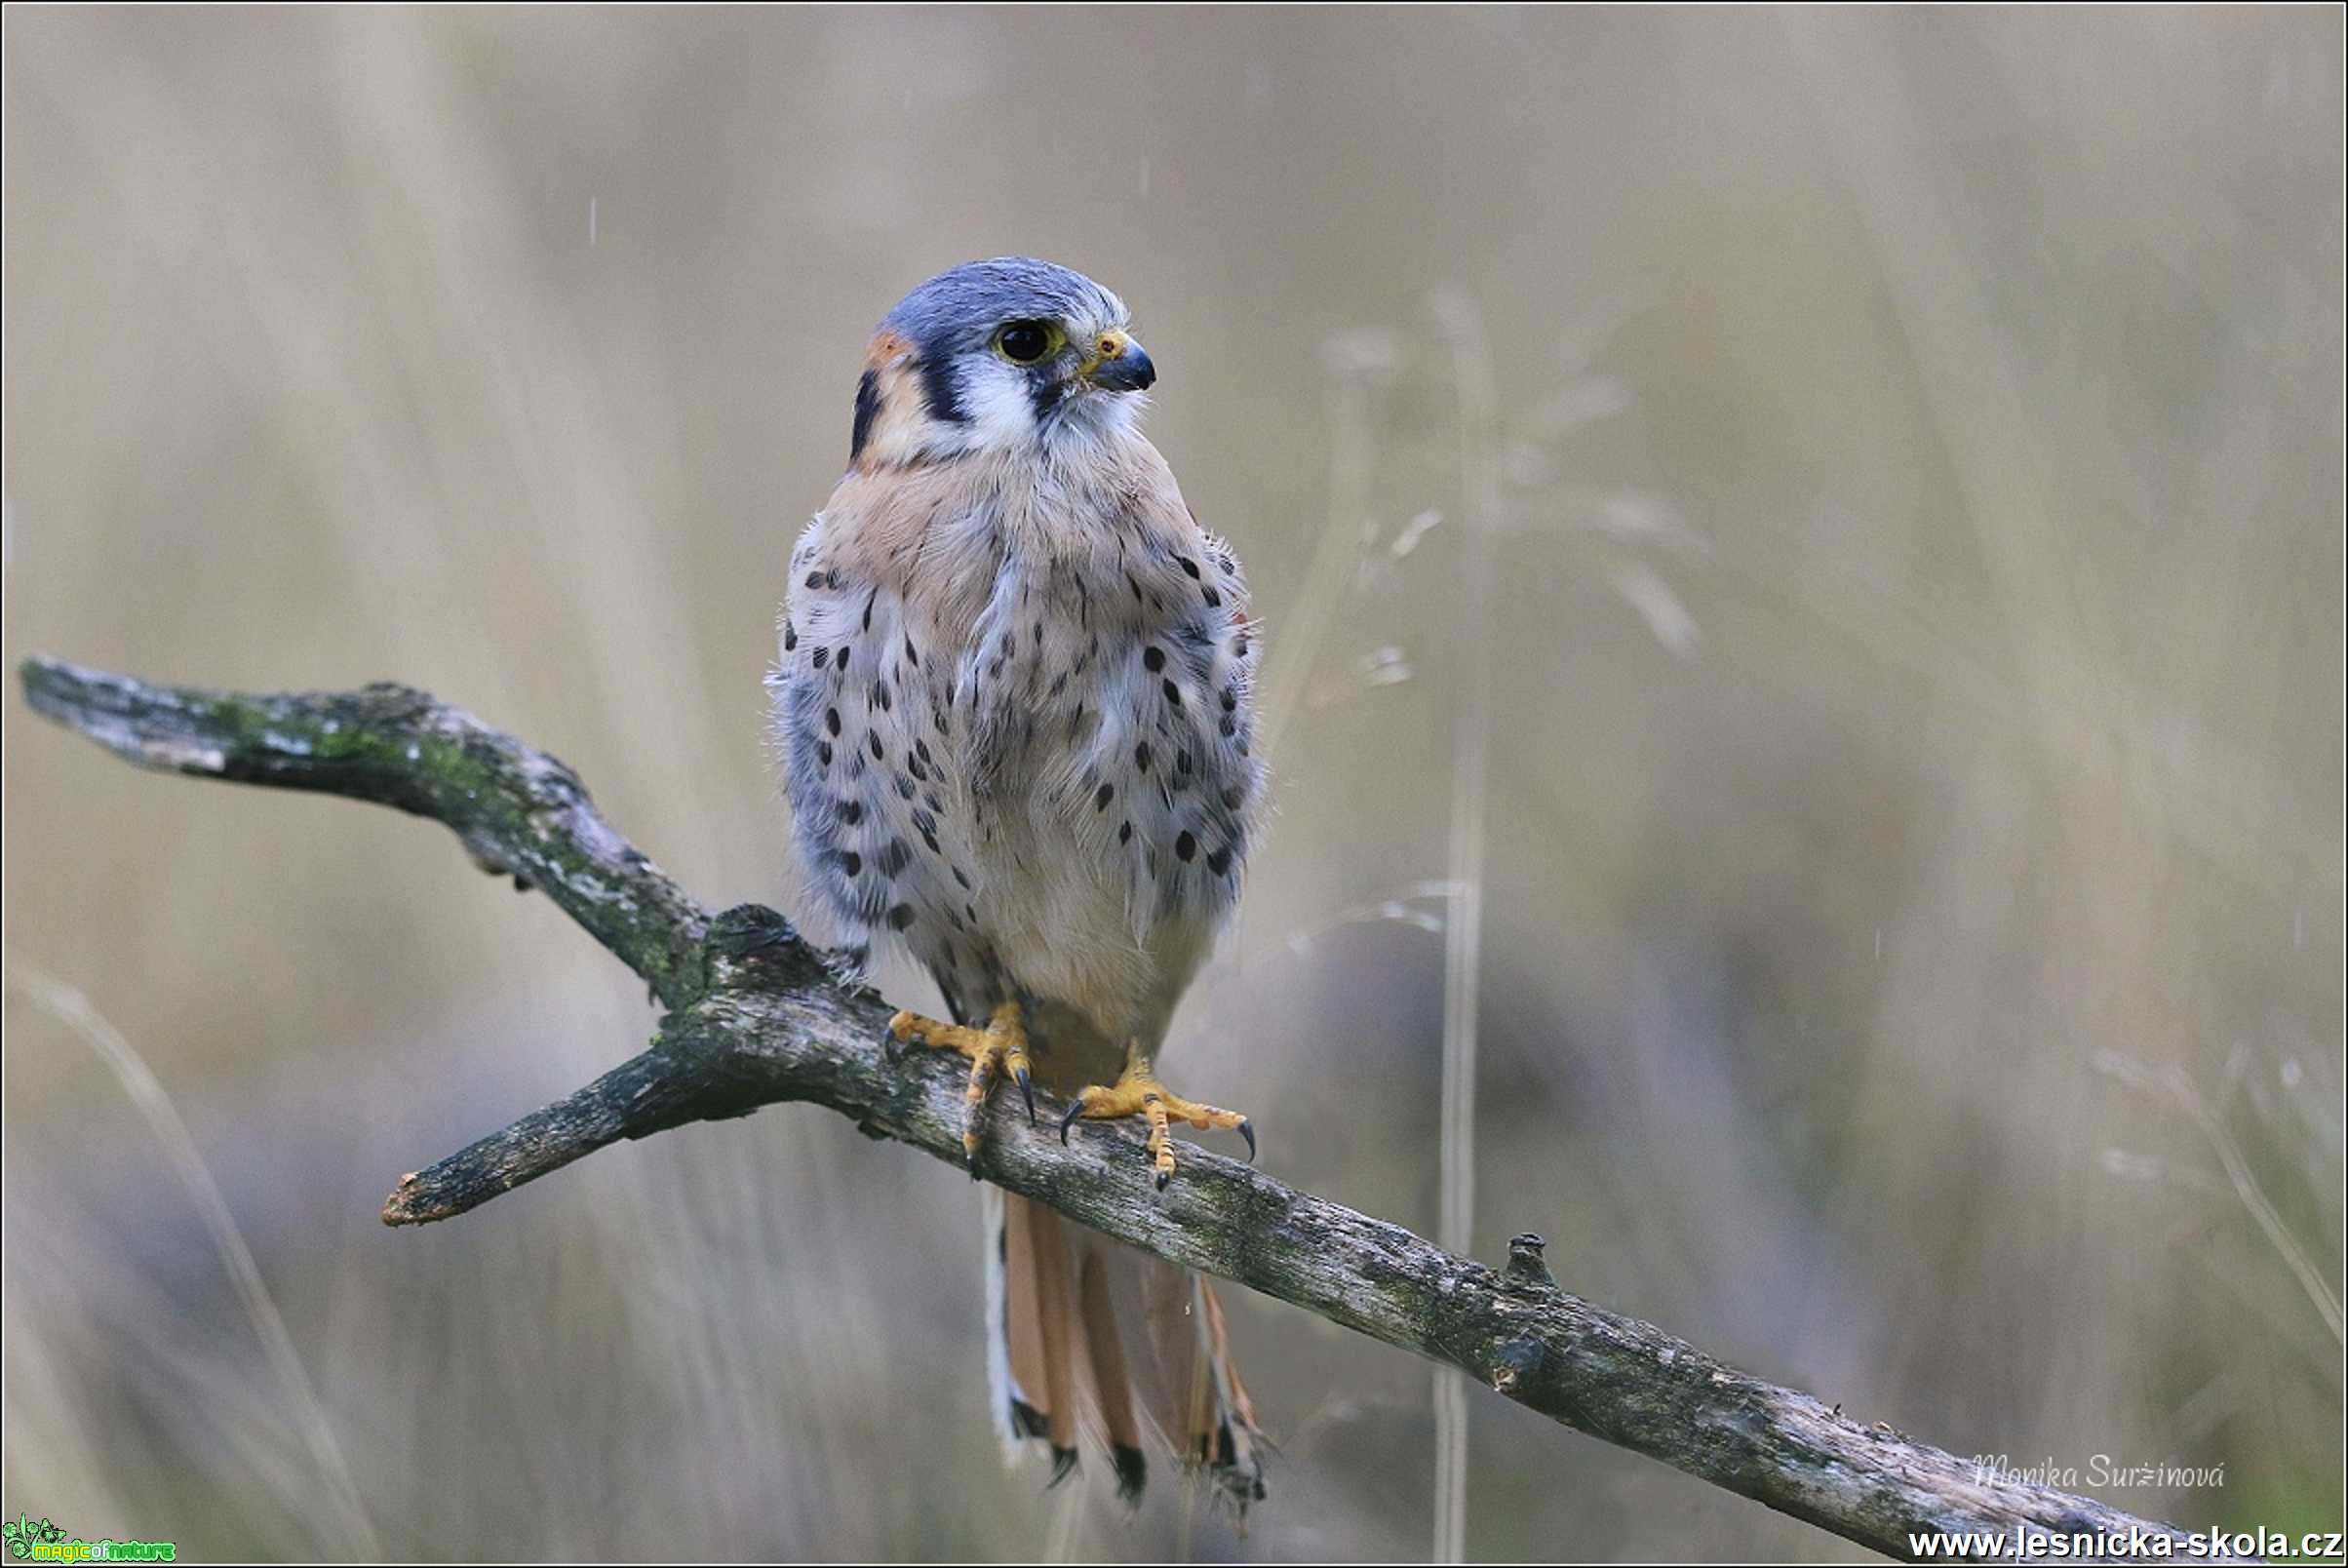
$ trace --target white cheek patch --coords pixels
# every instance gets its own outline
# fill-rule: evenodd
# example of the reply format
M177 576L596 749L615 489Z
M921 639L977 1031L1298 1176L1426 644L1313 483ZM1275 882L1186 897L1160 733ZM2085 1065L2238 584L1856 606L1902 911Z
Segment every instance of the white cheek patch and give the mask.
M982 450L1006 448L1027 444L1036 434L1036 416L1027 373L989 356L967 360L959 388L961 407L968 416L969 446Z

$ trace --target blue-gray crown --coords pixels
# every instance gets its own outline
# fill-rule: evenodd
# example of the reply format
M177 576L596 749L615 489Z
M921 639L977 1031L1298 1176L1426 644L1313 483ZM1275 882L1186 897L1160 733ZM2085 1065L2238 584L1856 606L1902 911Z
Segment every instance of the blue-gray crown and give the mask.
M960 352L983 346L990 333L1006 322L1028 319L1050 321L1095 321L1106 325L1122 323L1125 312L1117 297L1085 276L1068 268L1034 258L1011 256L965 263L932 278L910 293L880 324L910 340L924 357Z

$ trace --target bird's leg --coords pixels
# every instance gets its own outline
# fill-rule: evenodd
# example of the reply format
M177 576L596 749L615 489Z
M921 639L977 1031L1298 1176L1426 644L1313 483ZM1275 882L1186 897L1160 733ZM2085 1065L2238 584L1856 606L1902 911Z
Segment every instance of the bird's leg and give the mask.
M1137 1044L1129 1043L1123 1069L1115 1085L1086 1087L1080 1091L1063 1118L1060 1131L1064 1143L1076 1119L1115 1119L1140 1116L1148 1124L1147 1144L1155 1174L1155 1185L1161 1191L1169 1184L1176 1167L1169 1135L1169 1124L1181 1121L1200 1130L1219 1129L1236 1130L1246 1142L1252 1162L1257 1144L1249 1119L1240 1114L1191 1101L1175 1094L1158 1079L1150 1061Z
M965 1159L975 1180L981 1109L998 1076L1006 1074L1020 1086L1032 1125L1037 1120L1025 1026L1018 1001L1007 1000L996 1007L984 1029L941 1022L907 1011L896 1012L888 1028L895 1042L956 1050L970 1059L962 1131Z

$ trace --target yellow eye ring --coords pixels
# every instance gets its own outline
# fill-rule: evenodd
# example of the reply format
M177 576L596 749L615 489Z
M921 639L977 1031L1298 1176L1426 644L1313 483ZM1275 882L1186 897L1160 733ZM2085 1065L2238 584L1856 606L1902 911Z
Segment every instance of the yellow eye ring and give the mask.
M996 334L994 346L998 355L1013 365L1032 367L1058 352L1065 344L1064 333L1050 322L1024 320L1005 324Z

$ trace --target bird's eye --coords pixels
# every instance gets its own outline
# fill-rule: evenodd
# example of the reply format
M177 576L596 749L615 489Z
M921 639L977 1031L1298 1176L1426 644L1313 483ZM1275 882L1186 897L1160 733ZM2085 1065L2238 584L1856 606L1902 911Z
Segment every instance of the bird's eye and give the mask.
M1004 358L1018 365L1034 365L1053 351L1057 334L1048 324L1035 321L1019 321L1005 325L997 335L996 346Z

